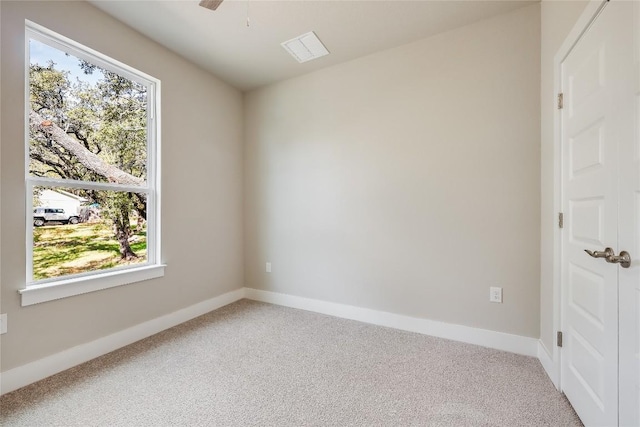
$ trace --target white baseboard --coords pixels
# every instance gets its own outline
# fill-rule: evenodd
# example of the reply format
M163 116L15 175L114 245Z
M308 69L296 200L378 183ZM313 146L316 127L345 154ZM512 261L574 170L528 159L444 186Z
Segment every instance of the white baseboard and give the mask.
M0 386L0 394L4 394L45 378L150 336L243 298L246 291L242 288L224 294L177 311L140 324L85 344L77 346L2 373L2 378Z
M524 355L537 357L538 339L482 329L413 317L336 303L249 288L245 288L245 298L329 315L423 334L482 346Z
M556 389L560 390L560 384L558 376L558 370L555 362L554 361L552 353L548 351L542 340L538 340L537 351L537 356L544 369L556 388Z

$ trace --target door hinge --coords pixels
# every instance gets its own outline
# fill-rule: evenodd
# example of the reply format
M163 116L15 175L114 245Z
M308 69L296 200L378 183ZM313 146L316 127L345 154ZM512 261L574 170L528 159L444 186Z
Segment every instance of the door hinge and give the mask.
M564 228L564 215L561 211L558 215L558 225L560 229Z
M563 93L559 93L557 97L557 108L559 109L563 109L564 102L563 97Z
M559 347L563 347L563 333L561 331L557 331L557 346Z

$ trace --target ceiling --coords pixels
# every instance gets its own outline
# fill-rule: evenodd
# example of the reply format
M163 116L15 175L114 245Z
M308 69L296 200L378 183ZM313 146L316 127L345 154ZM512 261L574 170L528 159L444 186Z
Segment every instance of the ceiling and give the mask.
M413 41L519 8L537 2L525 0L451 0L447 1L353 0L332 1L326 0L296 0L282 1L260 0L225 0L215 12L198 6L198 0L151 1L147 0L88 0L95 6L241 90L249 90ZM281 47L280 43L313 30L331 52L327 56L300 64ZM247 28L247 13L251 25Z

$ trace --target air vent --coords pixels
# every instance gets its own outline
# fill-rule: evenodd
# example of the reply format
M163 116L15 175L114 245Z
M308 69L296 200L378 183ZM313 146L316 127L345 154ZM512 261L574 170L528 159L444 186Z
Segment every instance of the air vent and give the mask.
M280 44L299 62L303 63L329 54L329 52L313 31L312 31Z

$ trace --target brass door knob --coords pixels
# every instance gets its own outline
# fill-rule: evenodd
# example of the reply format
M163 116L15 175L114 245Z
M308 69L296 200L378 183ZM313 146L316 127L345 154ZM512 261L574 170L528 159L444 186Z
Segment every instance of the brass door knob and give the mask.
M585 252L594 258L603 258L607 259L616 255L612 248L608 247L603 251L591 251L585 248Z
M625 268L629 268L631 264L631 258L629 253L625 251L621 251L619 256L614 255L608 256L606 257L606 261L610 263L619 263L621 267Z

